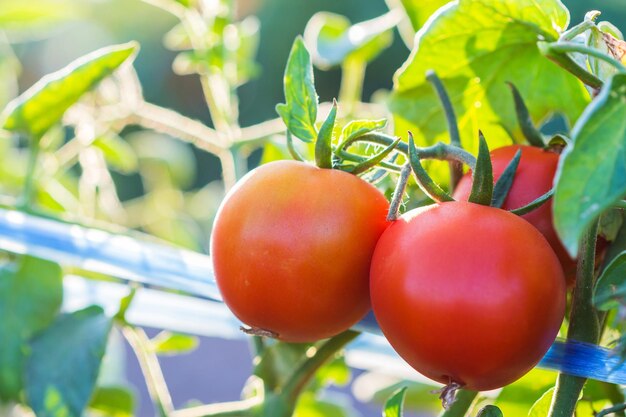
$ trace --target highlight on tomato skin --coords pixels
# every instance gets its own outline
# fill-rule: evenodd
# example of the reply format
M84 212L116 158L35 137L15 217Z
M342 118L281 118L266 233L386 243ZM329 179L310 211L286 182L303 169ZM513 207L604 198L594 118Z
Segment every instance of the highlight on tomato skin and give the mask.
M494 182L499 178L518 150L521 150L521 158L515 174L513 183L502 208L506 210L511 210L524 206L552 189L553 183L559 160L559 154L533 146L521 145L511 145L495 149L490 153L492 162ZM522 217L538 229L549 242L559 259L564 270L568 283L573 284L576 266L576 261L570 257L560 240L554 228L552 216L552 199L548 202ZM471 191L471 172L463 176L454 192L453 197L458 200L467 200Z
M373 257L370 277L372 308L384 334L398 354L421 374L444 384L456 382L471 390L489 390L504 386L518 379L535 366L547 351L554 340L564 317L566 297L566 286L559 260L544 237L526 221L504 210L465 202L446 202L410 211L402 216L387 229L380 238Z
M241 321L251 327L271 332L279 339L292 342L309 342L333 336L349 328L363 318L370 308L369 295L369 271L371 259L378 238L388 225L386 218L389 205L383 194L370 184L353 175L340 171L320 168L297 161L279 161L266 164L252 171L227 195L216 216L211 242L211 251L217 283L226 304Z

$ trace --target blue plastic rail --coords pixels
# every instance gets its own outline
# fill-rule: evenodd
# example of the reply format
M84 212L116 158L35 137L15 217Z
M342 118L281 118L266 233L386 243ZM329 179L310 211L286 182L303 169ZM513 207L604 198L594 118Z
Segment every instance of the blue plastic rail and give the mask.
M19 254L27 254L85 270L109 275L127 281L139 283L148 288L139 291L127 316L130 321L138 325L155 327L201 335L226 338L243 338L242 333L238 331L239 323L221 302L221 298L213 277L210 258L206 255L166 245L29 215L15 211L0 209L0 249ZM608 349L584 343L556 341L537 367L613 383L626 384L626 366L619 356ZM405 377L420 378L415 375L407 375L407 367L386 342L371 314L354 327L367 333L348 346L348 360L351 365L365 369L378 369L384 361L386 371L393 370ZM76 276L69 276L64 280L65 292L64 310L72 311L90 304L99 304L113 312L119 301L128 291L127 284L90 280Z

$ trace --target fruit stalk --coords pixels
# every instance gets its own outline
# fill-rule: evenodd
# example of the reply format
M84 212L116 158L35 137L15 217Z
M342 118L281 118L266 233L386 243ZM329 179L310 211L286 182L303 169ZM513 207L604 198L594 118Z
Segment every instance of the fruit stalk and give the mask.
M567 335L568 339L597 344L600 333L600 327L597 312L594 307L592 301L594 278L595 250L597 237L598 221L596 220L586 231L581 240L581 246L577 268L576 282L570 316L570 322ZM554 394L548 417L571 417L574 413L580 393L587 379L565 374L559 374L557 380Z

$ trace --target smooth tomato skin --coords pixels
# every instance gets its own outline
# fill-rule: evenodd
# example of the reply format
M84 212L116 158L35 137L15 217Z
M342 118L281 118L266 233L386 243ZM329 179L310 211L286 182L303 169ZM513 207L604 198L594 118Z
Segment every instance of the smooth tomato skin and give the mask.
M279 161L266 164L250 172L229 192L217 213L211 238L211 253L217 283L226 304L240 320L250 326L275 332L279 339L292 342L308 342L333 336L347 329L360 320L369 311L369 266L377 240L388 224L386 217L389 205L383 194L371 185L355 176L341 171L322 169L297 161Z
M509 163L514 157L517 151L521 149L522 153L512 186L502 207L506 210L511 210L524 206L549 191L552 187L559 160L558 154L535 147L522 145L512 145L495 149L490 153L493 169L494 183L499 178ZM571 258L562 244L554 228L552 218L552 199L539 208L522 216L526 220L538 229L548 241L557 255L564 270L568 282L573 283L577 263ZM470 172L463 176L454 192L453 197L458 200L467 200L471 192L472 181Z
M472 390L489 390L504 386L518 379L538 363L556 337L565 313L566 289L562 270L557 258L544 237L526 221L506 211L465 202L448 202L410 211L393 223L381 236L373 257L370 277L372 308L384 334L398 354L421 374L441 383L457 382Z

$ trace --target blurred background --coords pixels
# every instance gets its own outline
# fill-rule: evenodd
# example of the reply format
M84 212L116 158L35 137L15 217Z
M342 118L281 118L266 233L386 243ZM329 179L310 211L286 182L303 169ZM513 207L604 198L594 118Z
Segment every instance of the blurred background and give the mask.
M189 73L172 63L180 61L172 47L177 41L176 18L155 6L139 0L0 0L0 34L7 42L0 42L0 106L48 73L60 69L78 57L103 46L134 40L142 47L134 64L146 101L171 109L212 126L197 74ZM99 148L112 169L93 186L110 203L95 207L84 202L80 191L89 190L89 181L72 181L70 177L83 174L94 165L87 154L68 155L69 176L61 176L41 190L40 202L49 209L61 213L77 213L93 219L116 223L147 232L168 242L207 253L211 221L223 194L219 159L190 145L163 134L128 126L118 132L105 131L96 138ZM250 69L250 81L238 87L240 120L242 128L276 118L275 105L283 101L282 74L293 39L303 31L311 16L320 11L329 11L346 16L353 23L377 17L390 10L384 0L241 0L237 2L236 20L256 15L259 21L249 20L251 32L259 28L258 51L254 67ZM162 358L162 364L176 407L199 401L206 403L237 400L252 367L248 344L244 342L201 338L195 351L183 355ZM411 52L395 32L393 43L367 66L362 101L392 87L392 76ZM140 371L132 353L120 337L114 337L109 355L114 357L106 368L112 379L126 378L138 395L136 416L154 415ZM355 371L352 377L360 381L352 387L334 390L335 397L348 406L350 416L380 416L380 403L368 403L373 395L367 385L373 378ZM11 194L22 180L19 176L24 164L23 143L0 143L0 182L4 193ZM564 1L572 13L571 22L579 22L590 7L601 10L603 19L610 20L622 30L626 30L626 5L623 0ZM315 71L316 85L321 102L338 96L341 78L339 67ZM57 132L58 150L62 150L65 137L77 134L81 126L73 126L74 132ZM257 149L248 156L252 167L261 160L262 151ZM395 382L376 375L381 386ZM150 336L158 332L148 329Z

